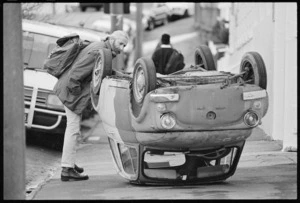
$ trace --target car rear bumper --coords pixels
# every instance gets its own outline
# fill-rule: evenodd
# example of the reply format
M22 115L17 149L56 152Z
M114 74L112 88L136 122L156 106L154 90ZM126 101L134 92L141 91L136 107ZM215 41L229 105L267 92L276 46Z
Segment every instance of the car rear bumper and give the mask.
M154 132L150 133L136 132L136 138L139 143L146 146L158 147L177 148L190 148L188 149L208 148L220 146L224 146L228 145L245 140L251 135L253 129L241 129L237 130L230 130L208 131L194 131L186 132L188 131L180 132Z

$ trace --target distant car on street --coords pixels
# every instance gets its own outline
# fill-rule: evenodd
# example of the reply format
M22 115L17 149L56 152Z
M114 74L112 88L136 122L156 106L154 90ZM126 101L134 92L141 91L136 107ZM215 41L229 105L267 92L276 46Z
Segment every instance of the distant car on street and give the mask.
M168 20L170 15L170 10L168 6L164 3L153 3L152 7L143 10L143 21L147 21L147 25L146 30L152 30L158 25L164 25L168 24Z
M79 5L80 9L82 12L86 11L87 8L94 8L98 11L100 11L100 10L104 5L104 3L100 3L92 2L89 3L85 2L86 3L80 2Z
M106 34L85 29L75 28L64 26L53 25L51 24L28 20L22 19L23 41L23 53L24 75L24 97L25 109L24 120L26 128L46 132L63 134L65 130L66 120L65 113L63 105L53 91L53 88L58 79L48 73L43 68L44 61L55 46L57 39L72 33L78 33L81 39L92 41L99 41L106 36Z
M264 62L260 54L256 52L248 52L242 57L239 74L221 71L217 71L214 59L210 50L207 46L200 45L195 52L195 64L168 75L157 74L153 61L148 57L139 58L135 64L133 73L129 74L125 72L113 72L109 63L110 53L102 50L93 71L91 87L91 95L93 107L98 112L108 139L116 169L121 176L135 184L163 185L186 184L197 184L224 181L235 173L246 140L251 134L253 129L260 124L268 109L267 76Z
M170 19L181 18L188 17L192 14L191 13L190 9L188 5L192 3L176 2L169 2L165 5L169 8L170 12L169 17Z

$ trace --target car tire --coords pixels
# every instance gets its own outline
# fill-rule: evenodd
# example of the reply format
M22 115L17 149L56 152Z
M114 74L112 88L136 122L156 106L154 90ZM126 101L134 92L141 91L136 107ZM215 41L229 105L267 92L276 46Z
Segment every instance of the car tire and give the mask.
M110 50L106 49L101 49L96 59L95 65L93 69L92 76L92 78L90 90L92 101L93 107L96 109L98 102L99 93L101 85L103 78L112 74L112 54Z
M145 97L148 93L156 88L156 69L152 59L146 57L142 57L137 60L134 67L133 76L133 80L131 90L131 103L134 116L137 117L139 116L143 103Z
M154 20L149 20L148 23L148 30L152 30L156 27L155 26Z
M242 60L240 66L240 72L242 72L246 71L246 72L243 77L243 80L247 82L246 83L250 84L254 84L259 86L264 89L268 88L267 87L267 74L265 64L260 54L256 52L248 52L243 55Z
M86 7L81 7L81 11L84 12L86 11Z
M201 45L196 49L195 54L195 65L199 65L203 67L205 69L209 71L213 71L216 70L216 65L212 54L208 46L202 45Z
M189 13L188 10L185 10L183 17L185 18L189 17Z
M167 25L168 23L168 16L166 16L166 17L163 21L163 25Z

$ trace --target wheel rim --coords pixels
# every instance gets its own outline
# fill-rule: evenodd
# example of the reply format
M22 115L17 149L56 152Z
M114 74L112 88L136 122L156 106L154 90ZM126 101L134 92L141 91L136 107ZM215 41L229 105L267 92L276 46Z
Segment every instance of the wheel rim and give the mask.
M198 65L206 69L205 66L204 60L203 59L200 54L197 54L196 59L196 65Z
M142 99L143 101L146 86L145 79L145 75L143 70L141 66L139 66L136 71L135 77L134 80L134 95L137 102L141 103Z
M246 83L251 84L255 84L254 77L254 72L252 64L248 61L245 61L242 67L242 71L245 71L245 73L243 77L243 79Z
M151 21L149 25L149 29L151 30L154 29L154 23Z
M166 17L164 20L164 25L167 25L168 23L168 21Z
M186 17L188 17L188 12L189 11L185 10L184 15Z
M96 94L95 90L96 92L98 88L97 88L100 82L101 82L102 74L103 61L100 55L97 60L96 65L93 71L93 89Z

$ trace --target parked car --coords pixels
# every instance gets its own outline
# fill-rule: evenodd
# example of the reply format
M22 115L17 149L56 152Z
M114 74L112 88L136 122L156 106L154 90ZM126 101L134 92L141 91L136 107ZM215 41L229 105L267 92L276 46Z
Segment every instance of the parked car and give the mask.
M92 41L100 41L102 37L106 37L106 33L94 33L91 31L63 26L51 25L51 24L22 19L23 41L23 52L24 74L24 81L25 125L27 129L32 129L40 131L63 134L65 130L66 120L64 108L57 96L53 93L53 88L58 79L56 78L46 72L43 68L43 62L55 46L57 39L75 32L80 35L81 39Z
M90 8L94 8L98 11L100 11L100 10L104 5L104 3L94 3L96 2L92 3L93 2L89 3L84 3L80 2L79 4L80 10L83 12L87 10L85 9L92 7Z
M164 3L153 3L152 7L148 9L144 9L143 12L143 21L147 21L147 25L146 30L152 30L158 25L164 25L168 24L168 20L170 15L170 10L166 4Z
M264 62L260 54L256 52L249 52L244 55L241 61L239 74L216 70L215 62L208 46L201 46L195 50L195 64L174 73L167 75L156 74L155 67L151 58L145 57L140 58L136 61L133 73L117 72L113 75L107 60L111 54L102 49L98 60L98 64L94 67L91 86L91 96L93 106L99 115L108 138L116 169L120 175L134 184L194 184L224 181L234 174L246 140L250 136L253 129L260 124L268 109L267 78Z
M190 8L189 5L190 4L192 3L176 2L169 2L165 4L169 9L170 12L169 17L170 19L181 18L189 17L191 14Z

